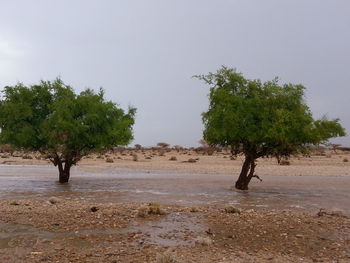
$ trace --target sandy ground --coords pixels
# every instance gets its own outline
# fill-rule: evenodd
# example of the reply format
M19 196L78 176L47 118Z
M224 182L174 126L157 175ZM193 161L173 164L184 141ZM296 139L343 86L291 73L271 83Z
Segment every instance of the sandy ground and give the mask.
M123 262L188 263L201 262L205 263L220 262L224 263L269 262L328 262L341 263L350 262L350 220L347 216L329 211L319 213L307 214L294 211L276 211L270 208L244 209L239 211L231 207L211 206L195 207L177 206L164 203L159 204L137 203L102 203L83 200L67 200L56 198L45 200L0 200L0 262L107 262L112 263ZM242 159L231 160L229 153L216 153L212 156L192 151L159 153L159 151L127 151L103 154L85 157L79 165L84 166L97 166L105 166L149 170L164 170L188 173L211 174L237 174L240 170ZM290 159L290 165L279 165L273 159L262 159L258 161L257 171L258 175L311 176L315 175L334 176L350 176L350 153L339 153L327 152L322 155L316 155L306 158L297 157ZM0 154L0 164L49 164L34 154L15 153L12 157L7 154Z
M47 201L26 200L2 201L0 205L0 229L2 238L0 240L0 262L155 262L159 263L176 262L276 262L350 262L350 219L339 214L326 214L312 215L292 213L278 213L265 210L247 210L239 211L230 207L198 207L159 206L155 204L128 204L118 205L54 199L54 205Z
M182 151L178 152L174 150L167 152L161 153L157 150L126 150L122 152L109 153L89 156L83 158L79 165L106 166L137 169L152 170L162 170L186 173L207 174L239 174L243 160L242 156L232 161L230 154L225 152L215 153L211 156L193 151ZM268 158L262 159L258 159L258 164L256 168L257 175L275 175L298 176L311 176L315 175L322 176L350 176L350 153L338 151L336 154L332 151L328 151L320 155L313 155L309 157L292 157L289 161L291 165L279 165L275 159ZM16 153L14 157L4 154L0 154L0 164L48 164L49 162L45 160L38 160L35 154L30 154ZM191 159L196 162L187 162ZM174 161L170 160L173 156ZM24 157L31 159L22 159ZM137 157L137 161L133 160Z

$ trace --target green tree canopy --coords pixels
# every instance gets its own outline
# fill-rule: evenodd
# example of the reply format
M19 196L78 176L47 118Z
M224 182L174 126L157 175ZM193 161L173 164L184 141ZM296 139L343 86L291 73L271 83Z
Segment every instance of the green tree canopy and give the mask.
M304 100L304 93L305 87L301 85L286 84L280 85L277 78L271 81L264 82L246 79L243 75L230 68L223 67L216 72L207 75L195 76L210 85L209 102L209 110L203 114L204 130L204 139L211 144L230 147L233 154L244 154L245 160L239 178L236 183L236 188L246 190L251 179L254 175L254 171L256 164L256 159L260 157L275 157L279 159L283 157L288 157L293 154L303 153L307 151L308 146L327 142L330 137L345 136L345 129L339 124L339 119L329 120L325 117L319 120L314 120L310 111Z
M3 95L0 104L0 142L31 150L39 151L51 161L59 170L59 182L68 182L71 166L76 164L82 157L98 149L120 145L127 145L133 138L132 130L136 108L129 108L127 114L114 103L104 99L104 93L102 89L97 93L89 88L79 94L75 94L72 88L59 79L52 81L42 81L38 84L27 87L22 84L18 84L14 86L6 86L3 91Z

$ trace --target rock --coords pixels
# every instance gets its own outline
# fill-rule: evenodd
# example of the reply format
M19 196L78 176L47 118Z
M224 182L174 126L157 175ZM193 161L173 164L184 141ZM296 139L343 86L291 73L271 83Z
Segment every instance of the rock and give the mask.
M239 209L231 206L228 206L224 208L224 211L227 213L240 214L241 212Z
M208 237L198 237L195 239L195 243L201 245L205 246L209 246L213 244L213 240Z
M50 204L56 204L60 202L61 200L59 198L55 197L50 197L48 200Z
M92 212L96 212L100 209L95 206L94 206L90 208L90 211Z

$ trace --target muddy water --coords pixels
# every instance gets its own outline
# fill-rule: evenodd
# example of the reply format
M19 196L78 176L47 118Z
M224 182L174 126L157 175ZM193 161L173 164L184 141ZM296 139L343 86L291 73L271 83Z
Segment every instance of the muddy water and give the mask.
M231 204L236 206L249 208L260 207L267 207L280 210L302 210L313 213L322 208L333 210L339 210L346 214L350 214L350 177L304 176L263 176L263 182L253 181L250 190L245 192L233 190L231 188L236 177L232 175L202 175L180 174L172 172L148 171L139 171L128 169L119 169L111 167L74 167L70 183L63 185L57 183L57 171L55 167L47 166L0 165L0 198L5 199L35 198L40 199L56 196L68 199L85 199L117 203L122 202L149 202L153 201L167 203L172 203L189 206L198 206L210 204L224 205Z
M161 247L192 246L195 241L189 237L192 235L198 235L204 231L205 227L200 224L200 219L179 213L175 213L166 216L159 220L142 222L134 221L128 227L118 230L112 229L96 230L62 231L58 232L46 231L29 225L13 223L0 222L0 250L3 249L18 247L25 248L31 248L45 245L51 243L57 245L63 241L64 245L68 245L81 248L94 246L94 238L107 238L112 239L119 235L131 234L134 238L134 245L151 244ZM87 237L91 239L90 241Z

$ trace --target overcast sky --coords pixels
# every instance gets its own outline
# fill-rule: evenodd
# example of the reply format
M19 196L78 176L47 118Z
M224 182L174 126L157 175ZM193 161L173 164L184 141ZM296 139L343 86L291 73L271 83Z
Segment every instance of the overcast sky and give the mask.
M330 118L339 117L350 134L350 0L291 0L257 1L241 0L117 0L113 1L101 0L50 0L0 0L0 87L15 84L19 81L29 85L37 83L40 79L51 80L59 76L78 91L88 87L105 89L107 98L118 103L125 109L129 104L138 108L135 130L135 139L132 144L139 143L145 146L151 146L161 141L188 146L196 145L202 134L201 113L207 109L208 101L207 97L208 87L190 76L197 74L205 74L224 65L235 68L249 78L259 78L265 81L279 76L282 82L300 83L306 86L307 101L316 118L325 114ZM333 141L350 146L350 136Z

